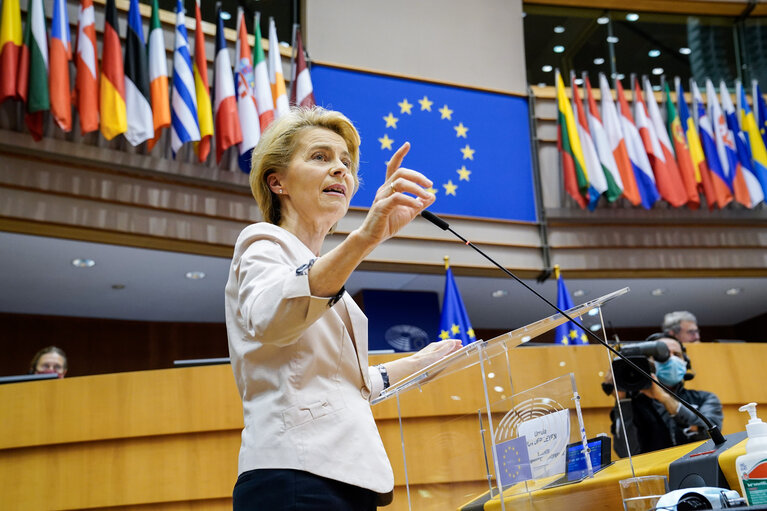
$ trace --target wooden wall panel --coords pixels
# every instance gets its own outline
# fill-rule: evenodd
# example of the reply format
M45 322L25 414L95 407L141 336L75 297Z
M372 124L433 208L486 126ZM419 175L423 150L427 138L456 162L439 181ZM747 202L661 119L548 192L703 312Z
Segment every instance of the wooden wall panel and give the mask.
M122 509L183 510L227 508L236 475L236 461L242 423L241 408L229 365L112 374L0 386L0 406L5 411L0 426L0 489L4 509ZM486 480L476 413L484 400L475 367L402 395L408 472L415 509L438 509L459 504L484 491ZM589 436L609 432L608 412L613 402L599 390L605 355L598 346L521 348L509 352L516 390L523 389L573 370L581 393L585 426ZM767 405L767 387L753 384L767 357L767 344L690 345L689 350L698 374L693 387L716 391L725 405L724 434L744 430L745 418L736 408L749 400ZM372 408L395 471L397 501L391 510L407 509L400 429L393 400ZM371 364L389 360L393 355L372 356Z

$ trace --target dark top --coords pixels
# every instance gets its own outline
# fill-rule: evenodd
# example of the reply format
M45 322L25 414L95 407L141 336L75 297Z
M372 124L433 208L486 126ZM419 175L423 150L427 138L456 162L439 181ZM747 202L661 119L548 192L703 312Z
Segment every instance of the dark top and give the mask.
M681 405L675 416L671 416L660 402L638 392L633 397L620 400L626 434L632 455L644 453L701 440L708 439L705 424L692 412ZM701 412L707 418L721 429L723 420L723 414L721 402L716 395L710 392L685 389L681 383L674 390L679 396ZM611 412L613 443L616 453L621 457L627 457L626 438L620 425L620 417L617 406ZM693 425L699 426L697 432L688 429Z

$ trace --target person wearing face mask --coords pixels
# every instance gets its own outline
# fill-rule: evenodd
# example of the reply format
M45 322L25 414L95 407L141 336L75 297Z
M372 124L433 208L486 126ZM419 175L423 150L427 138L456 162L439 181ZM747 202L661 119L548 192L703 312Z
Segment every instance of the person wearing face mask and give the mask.
M628 454L627 443L632 455L638 454L701 440L708 438L704 424L698 417L685 407L672 395L654 383L647 388L631 393L619 392L620 415L617 406L611 412L613 444L618 455L625 458ZM664 334L652 334L647 341L661 341L669 347L670 357L664 362L653 361L653 376L698 410L721 429L723 420L722 406L718 397L710 392L699 390L689 390L684 387L684 381L694 378L689 359L681 342ZM626 428L624 437L624 429L621 425L621 415Z

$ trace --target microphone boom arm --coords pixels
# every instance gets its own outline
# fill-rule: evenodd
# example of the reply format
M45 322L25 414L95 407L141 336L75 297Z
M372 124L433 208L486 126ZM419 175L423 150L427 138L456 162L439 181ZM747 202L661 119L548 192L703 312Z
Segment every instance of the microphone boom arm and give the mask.
M421 216L441 229L449 231L467 245L472 248L506 274L515 280L566 318L588 335L624 361L634 369L658 385L665 391L673 396L686 408L695 414L705 425L708 433L716 446L726 443L724 437L716 424L714 424L694 407L679 396L667 386L658 380L654 380L650 375L627 357L612 347L604 340L575 320L520 279L485 253L471 242L452 229L445 220L426 210L422 210Z

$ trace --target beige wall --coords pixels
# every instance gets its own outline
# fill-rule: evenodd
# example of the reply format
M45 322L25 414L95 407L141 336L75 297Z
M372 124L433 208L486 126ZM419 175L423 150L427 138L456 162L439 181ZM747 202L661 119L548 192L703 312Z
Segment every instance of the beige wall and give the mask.
M311 0L304 3L303 19L307 47L313 60L486 88L526 94L526 80L521 0L480 0L469 2L458 0L359 0Z

